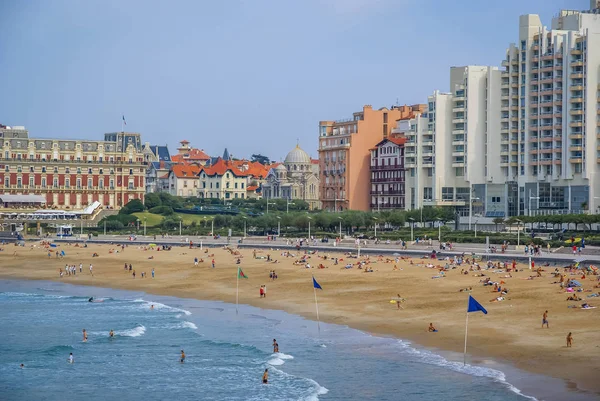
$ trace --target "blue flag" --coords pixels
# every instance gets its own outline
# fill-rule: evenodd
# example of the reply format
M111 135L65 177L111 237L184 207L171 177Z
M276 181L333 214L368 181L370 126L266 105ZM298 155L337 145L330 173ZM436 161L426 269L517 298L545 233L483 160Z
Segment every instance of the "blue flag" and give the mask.
M313 276L313 287L316 289L321 289L322 291L322 287L319 284L315 279Z
M485 314L487 314L487 310L471 296L469 296L468 311L466 312L475 312L480 311L484 313Z

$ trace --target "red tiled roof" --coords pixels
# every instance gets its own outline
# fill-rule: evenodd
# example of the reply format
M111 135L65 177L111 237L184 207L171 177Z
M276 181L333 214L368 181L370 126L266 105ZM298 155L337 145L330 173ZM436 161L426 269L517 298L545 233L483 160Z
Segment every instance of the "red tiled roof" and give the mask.
M236 176L241 177L248 176L247 172L240 171L235 165L232 161L226 161L219 157L216 163L211 166L207 167L203 167L198 171L204 171L208 176L220 175L220 176L224 175L226 171L229 171Z
M188 152L171 156L171 160L176 163L184 163L192 161L206 161L210 159L210 158L206 153L199 149L190 149Z
M247 191L256 191L258 188L258 186L248 186L247 189Z
M171 170L174 175L178 178L191 177L195 177L201 169L197 166L193 165L174 165Z
M399 137L388 137L379 142L375 145L375 147L368 149L371 150L375 150L380 146L384 144L388 141L393 143L397 145L402 145L406 143L407 138L403 136Z
M319 164L319 159L311 159L311 163L314 164Z

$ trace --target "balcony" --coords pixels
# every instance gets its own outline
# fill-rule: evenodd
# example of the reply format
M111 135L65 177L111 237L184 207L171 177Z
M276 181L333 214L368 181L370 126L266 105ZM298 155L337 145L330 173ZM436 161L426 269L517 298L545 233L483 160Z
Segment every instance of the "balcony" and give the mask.
M370 168L371 171L387 171L404 170L404 166L401 164L395 164L391 165L371 165Z
M452 123L456 124L463 123L465 122L465 118L463 117L452 118Z
M374 183L396 183L405 182L405 180L404 178L396 177L394 178L371 178L371 182Z
M581 151L583 150L582 145L571 145L573 146L569 146L569 151Z
M573 121L575 122L570 122L569 126L572 127L581 127L583 126L583 122L581 121Z
M583 134L581 133L571 133L573 134L569 134L569 139L583 139Z
M581 60L575 60L577 61L572 61L570 65L574 67L581 66L583 66L583 61Z
M573 115L582 115L583 113L583 109L579 108L573 108L570 110L570 114Z
M464 167L465 165L465 163L463 162L452 162L452 167Z
M584 74L580 72L573 72L575 73L571 73L571 78L574 79L582 79L584 78Z
M372 195L388 195L405 196L405 194L404 190L371 190L370 193Z
M404 209L405 207L404 202L399 202L398 204L390 203L385 203L375 204L371 203L370 205L372 210L381 209ZM401 201L404 199L400 198L399 200Z
M579 83L575 83L575 84L570 85L570 90L573 91L582 91L584 89L583 85Z

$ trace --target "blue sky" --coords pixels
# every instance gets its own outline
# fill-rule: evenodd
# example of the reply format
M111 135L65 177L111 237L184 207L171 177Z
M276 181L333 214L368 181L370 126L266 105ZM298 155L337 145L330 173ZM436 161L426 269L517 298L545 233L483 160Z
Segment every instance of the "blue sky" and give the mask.
M368 103L376 107L426 102L426 97L435 89L448 91L449 67L468 64L499 65L509 44L517 40L519 14L538 13L546 26L561 8L588 9L589 0L505 0L501 1L461 0L227 0L212 1L94 0L0 0L0 85L0 124L27 126L32 136L101 139L104 133L121 129L121 113L125 114L128 130L142 133L143 140L155 144L168 144L173 153L181 138L213 155L219 155L226 146L234 157L246 157L259 152L279 161L299 140L302 147L316 158L318 120L345 119Z

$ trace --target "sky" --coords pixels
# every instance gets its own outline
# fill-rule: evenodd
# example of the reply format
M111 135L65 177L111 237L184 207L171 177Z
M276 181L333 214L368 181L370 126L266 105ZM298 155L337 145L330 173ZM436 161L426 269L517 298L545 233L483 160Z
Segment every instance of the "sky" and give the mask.
M168 145L172 155L183 138L212 155L221 155L225 147L236 158L247 158L257 152L279 162L298 142L312 157L317 158L318 121L349 118L367 103L376 108L398 104L424 103L434 90L449 91L449 67L465 65L500 65L509 44L517 41L519 14L538 13L547 27L560 9L588 9L590 0L227 0L85 0L0 0L0 124L26 126L32 137L102 139L104 133L121 131L122 114L126 120L126 131L141 132L143 142Z

